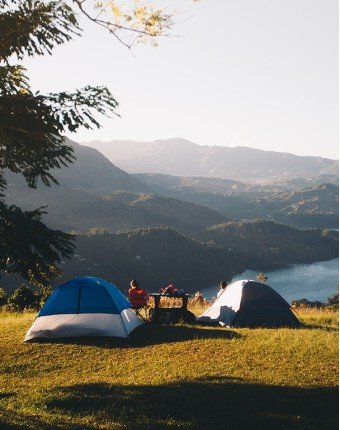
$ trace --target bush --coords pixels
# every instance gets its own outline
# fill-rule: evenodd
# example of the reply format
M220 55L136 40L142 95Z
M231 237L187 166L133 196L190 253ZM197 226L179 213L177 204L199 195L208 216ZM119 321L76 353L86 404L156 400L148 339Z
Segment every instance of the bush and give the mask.
M313 308L320 309L324 308L337 309L339 305L339 293L337 293L332 296L328 298L326 303L325 303L318 301L310 301L304 298L299 300L293 300L292 303L292 307L295 308Z
M319 301L310 301L304 298L303 299L297 300L293 300L292 303L292 307L295 308L315 308L320 309L325 307L325 303L323 303Z
M337 308L339 307L339 293L337 293L328 298L327 302L327 306Z
M4 289L0 288L0 306L2 306L6 304L7 304L8 300L8 296L6 292L5 293Z
M39 296L34 293L29 287L22 283L17 290L15 290L13 294L8 300L9 305L15 310L22 312L25 309L39 309Z

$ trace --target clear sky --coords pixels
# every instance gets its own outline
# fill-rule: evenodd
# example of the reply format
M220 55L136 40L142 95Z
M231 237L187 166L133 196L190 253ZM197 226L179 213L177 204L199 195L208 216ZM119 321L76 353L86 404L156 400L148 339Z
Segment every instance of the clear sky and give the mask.
M202 0L195 3L183 0L168 0L166 4L183 11L182 21L173 32L181 37L164 38L157 49L147 46L135 47L133 55L100 28L86 23L83 37L56 49L52 56L29 59L25 63L29 70L33 88L43 91L71 90L90 84L102 84L107 85L120 103L119 112L122 117L102 120L103 129L91 131L83 130L69 137L77 141L129 139L136 140L153 140L161 138L182 137L202 145L248 146L261 149L338 158L338 0Z

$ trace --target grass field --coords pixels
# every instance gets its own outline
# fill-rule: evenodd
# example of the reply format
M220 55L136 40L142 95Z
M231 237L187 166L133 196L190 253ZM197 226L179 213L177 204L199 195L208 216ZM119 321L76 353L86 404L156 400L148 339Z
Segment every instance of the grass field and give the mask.
M0 313L0 429L182 429L324 429L338 429L338 312L323 310L304 310L299 315L305 324L303 329L233 329L182 325L172 326L153 326L149 324L137 329L128 340L100 339L74 343L22 343L24 335L34 318L34 313Z

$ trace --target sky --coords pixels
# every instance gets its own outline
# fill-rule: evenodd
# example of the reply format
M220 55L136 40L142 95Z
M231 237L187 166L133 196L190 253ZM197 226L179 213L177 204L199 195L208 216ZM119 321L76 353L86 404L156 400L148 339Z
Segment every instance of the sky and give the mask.
M119 140L123 139L148 141L177 137L181 137L201 145L246 146L260 149L333 158L338 158L339 123L338 100L338 0L202 0L194 3L188 0L168 0L166 4L181 12L177 18L180 22L174 29L172 36L161 39L157 48L142 45L135 47L132 53L113 39L105 30L81 20L84 31L82 37L55 49L52 56L36 57L25 61L33 88L45 92L71 90L90 84L107 86L119 102L119 117L101 119L102 129L89 131L83 129L69 137L79 142Z

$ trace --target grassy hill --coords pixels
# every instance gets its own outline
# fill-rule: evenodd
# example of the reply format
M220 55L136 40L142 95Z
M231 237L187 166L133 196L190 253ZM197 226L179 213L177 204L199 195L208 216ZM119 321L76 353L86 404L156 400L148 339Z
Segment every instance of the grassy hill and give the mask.
M16 314L0 313L0 428L6 430L48 430L52 429L83 430L107 429L146 430L204 430L212 428L216 430L241 430L253 428L268 430L335 430L338 424L338 312L324 310L298 313L307 326L301 329L236 329L182 325L176 326L144 326L132 333L129 340L108 339L46 344L23 344L21 340L35 317L32 313Z

